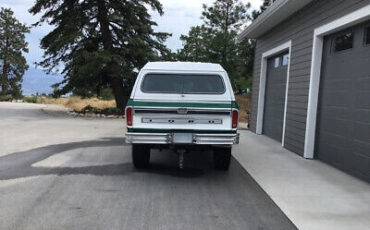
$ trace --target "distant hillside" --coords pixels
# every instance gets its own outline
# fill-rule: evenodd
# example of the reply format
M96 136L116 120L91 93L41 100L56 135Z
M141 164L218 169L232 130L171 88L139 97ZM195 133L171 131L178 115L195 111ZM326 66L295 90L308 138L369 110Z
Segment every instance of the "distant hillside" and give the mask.
M48 75L43 71L39 69L33 68L30 67L23 77L22 90L24 95L29 95L38 93L40 94L44 94L42 93L48 94L52 92L53 90L50 86L54 84L62 81L63 77L60 75Z

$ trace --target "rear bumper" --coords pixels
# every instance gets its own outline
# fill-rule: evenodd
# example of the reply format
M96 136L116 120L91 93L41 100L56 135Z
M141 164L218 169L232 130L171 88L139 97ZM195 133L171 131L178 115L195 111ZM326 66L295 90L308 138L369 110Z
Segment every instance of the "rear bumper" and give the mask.
M137 133L127 132L125 140L129 144L178 144L174 142L173 133ZM189 145L228 145L239 144L239 133L225 134L202 134L192 133L192 141Z

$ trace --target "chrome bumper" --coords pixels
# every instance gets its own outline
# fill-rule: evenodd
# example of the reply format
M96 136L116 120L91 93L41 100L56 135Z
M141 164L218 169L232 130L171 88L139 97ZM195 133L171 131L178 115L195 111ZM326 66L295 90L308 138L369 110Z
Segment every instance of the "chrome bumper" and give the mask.
M128 132L125 139L126 143L131 144L178 144L174 142L173 133L132 133ZM192 136L192 143L187 144L200 145L228 145L239 144L239 133L231 134L197 134L195 132Z

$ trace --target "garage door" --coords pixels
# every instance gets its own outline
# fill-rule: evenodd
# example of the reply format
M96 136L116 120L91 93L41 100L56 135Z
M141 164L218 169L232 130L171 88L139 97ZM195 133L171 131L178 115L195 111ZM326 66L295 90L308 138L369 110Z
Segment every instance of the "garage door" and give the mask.
M267 76L266 80L265 101L264 115L263 128L263 134L276 140L280 142L282 141L283 123L284 118L285 100L286 88L288 60L288 53L284 53L277 56L268 59L267 64Z
M349 173L364 179L370 182L370 23L366 23L326 37L324 41L324 48L322 69L320 87L320 95L318 111L318 117L315 152L315 156L323 161L332 165Z

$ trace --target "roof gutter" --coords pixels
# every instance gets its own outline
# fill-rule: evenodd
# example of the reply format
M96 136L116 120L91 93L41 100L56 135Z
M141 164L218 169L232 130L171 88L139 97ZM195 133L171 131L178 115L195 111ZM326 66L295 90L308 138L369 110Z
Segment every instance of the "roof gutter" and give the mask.
M302 8L314 0L276 0L272 5L268 7L266 11L264 12L256 19L244 30L238 35L238 40L241 41L247 38L257 38L261 36L265 33L272 29L279 24Z

